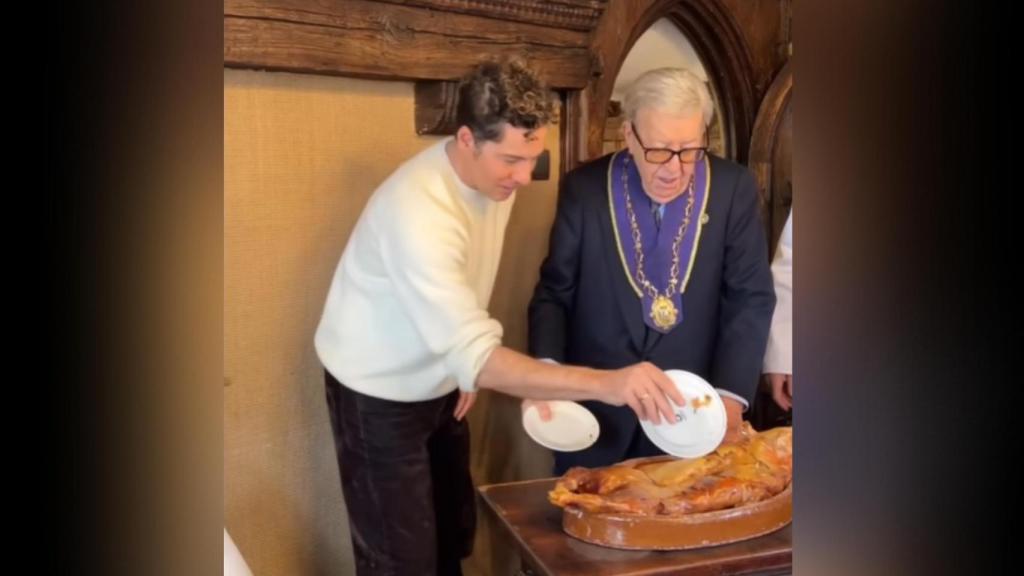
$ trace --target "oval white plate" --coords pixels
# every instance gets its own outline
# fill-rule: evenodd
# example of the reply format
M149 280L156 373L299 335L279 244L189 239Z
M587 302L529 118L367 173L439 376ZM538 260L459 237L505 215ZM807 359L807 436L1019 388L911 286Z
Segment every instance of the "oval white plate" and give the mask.
M523 412L522 420L523 426L530 437L539 444L549 449L564 452L578 451L593 445L599 437L600 429L596 417L582 405L568 401L549 401L552 417L547 421L542 421L536 406L531 406Z
M697 458L712 452L718 447L725 435L727 424L727 418L724 404L716 390L706 381L696 374L680 370L666 370L666 374L674 382L686 401L686 405L682 407L674 407L677 422L673 424L662 423L656 426L649 421L640 421L642 428L650 440L659 448L669 454L683 458Z

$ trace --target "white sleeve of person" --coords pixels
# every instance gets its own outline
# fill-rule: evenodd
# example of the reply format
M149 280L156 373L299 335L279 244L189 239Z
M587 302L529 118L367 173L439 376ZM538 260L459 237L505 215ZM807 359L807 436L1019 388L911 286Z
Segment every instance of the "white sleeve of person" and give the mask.
M773 316L763 368L763 373L792 374L792 210L783 229L772 267L777 303Z
M430 352L443 356L447 370L456 380L460 389L467 392L476 391L476 378L493 350L500 345L503 332L500 323L490 317L470 285L464 269L469 249L486 249L486 247L471 247L461 217L453 207L445 204L430 194L422 194L414 201L401 204L391 215L399 222L387 227L381 238L383 260L398 297Z

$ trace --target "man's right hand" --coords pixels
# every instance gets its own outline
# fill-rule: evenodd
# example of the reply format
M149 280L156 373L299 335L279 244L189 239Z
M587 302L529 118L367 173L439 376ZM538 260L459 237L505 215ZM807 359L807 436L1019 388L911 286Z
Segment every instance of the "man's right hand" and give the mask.
M685 400L671 379L655 366L647 361L621 369L607 372L601 379L606 396L604 402L614 405L629 405L641 420L651 420L655 425L660 424L662 415L670 424L676 422L672 402L678 407L685 405Z

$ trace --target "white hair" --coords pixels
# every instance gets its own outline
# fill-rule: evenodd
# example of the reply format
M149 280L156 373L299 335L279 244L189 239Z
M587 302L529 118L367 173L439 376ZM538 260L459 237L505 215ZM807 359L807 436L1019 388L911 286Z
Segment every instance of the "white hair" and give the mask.
M713 103L706 83L693 73L683 68L659 68L644 73L635 80L625 94L623 107L627 118L631 123L635 123L637 113L641 109L646 108L684 115L691 114L698 111L702 113L705 126L710 126L714 110Z

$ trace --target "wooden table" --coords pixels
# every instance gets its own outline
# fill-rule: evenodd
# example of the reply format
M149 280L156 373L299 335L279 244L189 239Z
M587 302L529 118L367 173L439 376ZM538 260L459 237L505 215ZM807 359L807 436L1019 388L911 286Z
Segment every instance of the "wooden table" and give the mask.
M792 561L791 524L767 535L738 543L685 551L630 551L613 549L585 543L565 534L561 527L562 510L547 502L547 494L553 487L557 478L481 486L479 490L483 500L517 542L526 572L541 576L665 576L783 575L791 573Z

